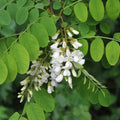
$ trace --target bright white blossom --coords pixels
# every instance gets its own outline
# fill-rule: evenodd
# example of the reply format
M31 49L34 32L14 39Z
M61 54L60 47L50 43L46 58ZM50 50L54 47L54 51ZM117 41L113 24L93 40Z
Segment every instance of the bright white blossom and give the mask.
M58 37L60 33L59 29L56 34L53 36L52 37L53 40L56 40Z
M63 75L61 73L60 75L56 77L56 82L58 82L58 83L62 81L63 79Z
M70 30L76 35L80 34L78 33L80 32L76 30L71 27Z
M78 40L72 37L74 34L77 35L80 33L76 30L72 28L69 29L73 32L72 33L68 30L67 29L65 35L67 35L67 38L66 36L61 39L58 39L59 34L60 36L60 31L59 31L51 38L57 41L51 41L54 43L50 45L50 50L48 49L50 53L48 56L49 57L48 60L44 54L42 57L35 61L32 61L32 64L30 70L27 72L28 76L27 78L26 78L22 81L20 83L22 86L21 91L22 92L18 93L18 98L20 98L20 102L22 102L24 99L24 93L28 92L27 93L27 99L29 103L33 95L32 88L29 88L29 86L32 83L36 91L41 90L41 88L45 83L47 86L47 91L50 95L53 91L54 92L55 87L56 87L65 79L68 83L71 89L72 87L73 89L72 81L72 77L77 77L77 71L78 67L75 63L82 65L86 62L85 61L83 53L79 50L77 50L78 48L82 46L82 44L78 42Z
M74 41L71 42L72 46L76 49L77 49L82 46L81 42L80 44L75 38Z
M68 30L66 31L69 37L72 37L73 36L71 32Z

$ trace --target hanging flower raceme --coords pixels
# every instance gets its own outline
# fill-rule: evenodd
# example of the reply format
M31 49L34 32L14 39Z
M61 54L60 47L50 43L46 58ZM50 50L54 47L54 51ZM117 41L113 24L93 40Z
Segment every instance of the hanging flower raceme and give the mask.
M48 65L44 63L44 65L42 59L38 59L37 61L33 61L31 67L31 68L27 73L29 76L25 78L26 79L20 82L22 83L20 83L23 87L22 86L21 91L22 92L18 93L18 98L21 98L20 102L22 102L24 98L25 93L27 93L27 97L28 103L32 97L33 93L32 90L33 86L36 91L41 90L41 86L44 84L47 84L48 82L49 73L47 72L48 70Z
M68 83L71 88L73 88L72 81L72 77L77 77L77 69L74 64L75 63L80 63L78 64L83 65L85 63L85 59L83 59L84 55L83 54L80 50L77 50L78 48L82 46L82 44L78 42L78 40L74 38L73 39L73 35L78 35L79 33L78 31L73 29L74 28L70 28L71 32L68 30L66 30L67 37L66 38L58 39L57 38L58 36L56 37L56 41L50 46L52 51L52 58L50 64L51 62L50 77L51 83L48 85L52 87L52 89L58 85L58 83L62 82L64 79L65 77L65 79ZM49 89L48 92L51 93L52 91L49 92ZM57 34L58 32L55 34ZM54 83L56 84L53 84Z
M36 91L41 90L41 86L43 86L43 84L46 84L48 93L51 94L58 85L60 83L64 80L66 80L71 88L73 88L72 81L72 77L77 77L77 73L78 69L75 65L75 63L82 65L86 62L85 61L83 58L84 57L83 53L77 49L82 46L82 44L78 42L78 40L72 37L75 35L78 35L79 33L78 31L72 28L69 29L71 30L68 30L64 31L65 36L61 38L58 38L63 35L63 31L58 30L56 34L52 37L52 45L50 42L50 46L51 54L46 56L48 57L45 59L43 59L45 58L40 56L37 61L33 61L30 69L27 73L28 75L29 76L24 79L26 80L21 81L21 85L23 86L20 93L18 93L18 98L21 98L20 102L22 102L24 98L24 95L27 94L27 98L28 102L29 102L33 94L33 87ZM62 35L61 34L62 31ZM47 54L46 52L45 54ZM48 60L49 59L51 60Z

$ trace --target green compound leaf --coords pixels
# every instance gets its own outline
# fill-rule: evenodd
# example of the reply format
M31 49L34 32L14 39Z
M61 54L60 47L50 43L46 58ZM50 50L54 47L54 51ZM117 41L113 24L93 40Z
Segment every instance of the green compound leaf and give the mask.
M17 6L18 8L24 6L27 1L28 0L18 0L17 2Z
M102 106L107 107L110 105L111 100L109 99L111 99L109 91L106 89L101 89L98 94L98 98L99 102Z
M114 38L118 40L119 42L120 40L120 33L115 33L113 37Z
M57 28L56 30L56 26L52 18L48 17L45 17L41 19L40 22L42 24L43 24L47 31L49 36L54 36L56 32Z
M106 7L107 14L110 18L114 20L118 18L119 17L120 9L120 5L119 0L107 0Z
M29 33L27 33L23 34L21 37L20 35L20 39L19 39L21 44L26 48L29 54L30 58L30 60L36 60L38 58L39 54L39 44L35 36Z
M81 23L78 25L78 29L80 32L81 36L82 36L86 35L89 31L90 30L89 26L85 23Z
M104 6L102 0L90 0L89 5L90 12L93 18L97 21L101 21L103 19L104 15Z
M5 43L5 39L1 40L0 41L0 55L2 55L3 54L6 49L7 51L7 47Z
M103 21L100 25L100 30L105 34L110 34L111 30L109 24L108 24L104 22Z
M64 10L63 13L65 15L70 15L72 13L72 9L70 8L68 8Z
M16 21L18 25L21 25L25 23L28 17L28 8L26 7L22 7L18 9L16 15Z
M11 22L11 18L8 11L4 10L0 10L0 25L9 25Z
M6 80L7 82L11 82L14 81L17 75L17 66L15 61L13 57L9 54L5 54L2 59L3 59L5 64L6 64L8 71L7 79Z
M0 84L4 83L6 79L8 74L8 71L7 67L3 61L4 60L0 60Z
M48 112L52 112L54 110L55 106L54 100L52 96L53 95L48 94L46 90L44 89L40 90L42 91L34 91L33 97L36 103L40 105L43 109L44 111Z
M61 3L59 1L55 1L53 4L53 9L58 10L61 8Z
M104 43L102 39L100 38L95 38L97 39L93 40L90 46L90 53L92 58L95 62L99 62L102 58L104 53Z
M20 116L18 112L16 112L8 119L11 120L18 120Z
M88 11L86 5L84 3L80 2L81 3L77 3L74 7L74 11L75 15L77 18L78 19L82 22L86 22L88 17Z
M33 103L29 103L27 106L27 112L26 110L28 118L30 120L45 120L45 118L43 110L38 104Z
M39 16L39 10L36 8L35 8L31 10L29 14L29 21L32 22L36 20Z
M15 20L15 16L16 17L17 5L14 3L12 3L7 6L7 10L9 13L12 19L13 17Z
M79 41L82 45L83 46L78 49L82 51L84 55L86 55L88 51L88 44L87 40L83 39L80 39Z
M114 65L118 62L120 54L120 47L118 43L114 41L112 41L108 43L106 47L106 57L108 61L108 62L110 65Z
M30 61L28 52L27 51L23 46L17 43L13 45L10 50L10 54L14 57L15 60L17 65L17 69L18 73L22 74L26 73L29 67L29 61Z
M40 47L46 47L48 45L49 39L48 34L45 28L42 24L38 23L36 23L32 25L31 28L31 32L37 39L39 43Z
M28 120L26 118L22 117L18 120Z

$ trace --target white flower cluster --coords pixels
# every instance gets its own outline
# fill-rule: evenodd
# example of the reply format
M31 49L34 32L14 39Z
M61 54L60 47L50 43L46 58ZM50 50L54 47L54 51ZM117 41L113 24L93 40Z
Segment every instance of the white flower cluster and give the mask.
M51 84L49 84L48 89L48 93L52 93L54 91L54 87L56 87L58 83L63 82L61 81L65 78L71 88L72 88L72 76L75 77L77 77L76 69L77 69L74 65L73 63L75 62L81 64L79 65L83 65L85 62L86 61L82 58L84 57L83 53L79 50L77 50L78 48L82 46L82 44L77 41L77 39L72 38L73 34L77 35L80 33L72 28L69 29L73 32L72 33L68 30L66 31L68 36L68 39L63 38L62 40L60 39L58 39L55 43L50 46L52 51L52 59L50 63L51 63L50 76ZM59 35L59 33L58 31L54 37L53 35L53 39L56 40Z
M31 67L30 71L28 71L29 76L25 79L26 80L21 81L21 85L23 86L20 93L18 93L18 98L21 98L20 102L22 102L24 98L24 94L25 94L27 90L27 98L28 102L29 102L33 94L32 91L33 84L36 91L40 90L42 85L45 84L49 85L48 86L47 89L48 93L52 93L53 92L55 87L57 87L58 83L62 82L65 79L68 83L71 88L73 88L72 81L72 76L75 77L77 77L77 71L76 73L77 68L74 64L74 63L78 63L82 66L85 62L86 61L82 58L84 57L83 53L77 49L83 45L77 41L79 40L73 38L73 35L77 35L80 33L72 28L70 28L71 32L68 30L66 30L66 37L61 39L57 39L60 34L60 31L59 31L52 37L52 41L55 42L50 46L51 52L51 56L48 57L51 57L50 63L45 62L42 58L38 59L37 61L33 61Z
M24 87L21 88L21 92L19 93L18 94L18 98L21 98L20 102L22 102L24 98L24 94L27 89L27 98L28 102L29 102L33 94L32 91L33 90L28 88L30 87L28 86L31 80L34 85L34 87L36 91L40 90L42 85L45 83L47 84L48 83L48 79L49 75L47 71L48 69L49 68L45 65L41 64L42 59L41 61L40 59L37 61L33 61L31 67L30 71L29 71L26 73L30 75L31 76L26 78L22 81L21 82L20 84Z

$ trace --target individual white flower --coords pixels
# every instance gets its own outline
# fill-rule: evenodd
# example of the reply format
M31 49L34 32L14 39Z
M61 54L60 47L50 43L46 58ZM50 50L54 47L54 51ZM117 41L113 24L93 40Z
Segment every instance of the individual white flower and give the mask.
M70 72L68 69L65 69L63 73L64 76L70 76L71 73Z
M60 33L59 29L56 34L53 36L52 37L53 40L56 40L58 37Z
M66 31L69 37L72 37L73 36L71 32L68 30Z
M20 100L20 103L22 103L24 99L24 95L23 94Z
M34 87L37 92L40 88L38 85L38 83L34 83Z
M63 79L63 75L61 74L58 76L57 76L55 80L57 81L55 82L59 82L58 83L62 81Z
M77 49L82 46L81 42L80 44L75 38L74 41L71 41L72 46L76 49Z
M69 68L68 69L72 68L72 63L69 61L68 60L65 64L65 68Z
M60 53L58 52L54 52L52 56L52 57L57 58L59 57Z
M53 49L56 49L58 46L59 42L56 42L50 46L52 50Z
M70 26L70 30L76 35L80 34L79 33L79 32L71 27Z
M57 48L53 50L53 54L52 57L54 58L58 58L60 54L62 51L60 48Z
M30 102L31 98L30 94L28 92L27 97L27 101Z
M57 82L54 80L52 80L51 83L52 86L56 87L57 86Z
M60 63L63 63L65 60L65 58L63 54L62 54L58 57L57 61Z
M70 75L68 78L68 81L70 88L73 88L72 83L72 79Z
M78 63L82 65L85 63L85 59L81 59Z
M78 62L79 60L79 56L74 56L74 62Z
M53 86L49 85L48 84L47 92L50 94L54 91Z
M33 93L32 90L28 89L28 92L32 98Z
M54 71L59 74L61 71L61 67L59 66L57 66Z
M21 98L22 96L20 93L17 97L17 98Z
M71 53L68 46L67 45L66 54L68 57L69 55L70 57Z
M21 91L24 91L27 87L25 84L21 89Z
M26 79L20 82L21 85L26 85L28 83Z
M67 47L67 42L66 44L65 38L63 38L63 42L62 47L65 48Z
M77 77L77 74L74 68L72 68L72 75L75 77Z

